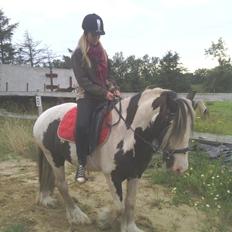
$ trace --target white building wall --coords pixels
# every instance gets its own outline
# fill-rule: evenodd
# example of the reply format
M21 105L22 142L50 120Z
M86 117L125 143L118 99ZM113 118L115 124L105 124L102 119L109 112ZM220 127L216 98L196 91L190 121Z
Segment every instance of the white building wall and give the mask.
M44 86L45 85L50 85L50 78L46 77L45 74L50 72L48 68L42 68L38 67L34 68L24 65L23 66L19 65L14 65L0 64L0 91L6 91L6 83L8 83L8 91L27 91L27 82L28 84L28 91L38 91L44 92ZM57 78L53 78L53 85L59 85L60 88L66 88L70 87L70 77L72 77L72 85L74 88L77 84L73 71L68 69L57 69L53 68L53 73L59 74ZM51 91L47 89L45 91Z

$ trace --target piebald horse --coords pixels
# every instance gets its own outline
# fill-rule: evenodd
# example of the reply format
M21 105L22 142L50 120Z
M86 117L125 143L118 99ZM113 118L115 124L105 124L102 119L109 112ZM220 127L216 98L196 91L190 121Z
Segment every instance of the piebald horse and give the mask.
M119 122L111 128L111 132L107 141L103 144L98 146L92 154L88 156L87 167L89 171L101 171L104 175L114 202L114 208L110 211L108 216L115 215L120 219L120 224L121 232L141 232L142 230L137 227L135 223L134 213L136 197L136 192L139 180L147 167L151 159L154 152L154 146L163 152L163 157L166 162L167 169L177 173L182 173L188 169L188 154L189 140L191 135L194 118L194 112L191 101L186 98L179 98L176 93L170 90L158 88L149 88L135 95L121 100L112 111L112 124ZM47 110L40 115L34 125L33 132L36 142L39 147L39 192L37 200L39 204L46 206L53 205L55 201L52 195L55 186L57 187L64 200L68 220L70 224L90 223L90 221L88 217L78 206L69 195L68 187L65 177L64 163L67 161L76 166L77 162L76 148L74 143L61 141L57 134L57 129L60 121L66 112L77 104L73 103L65 103L53 107ZM123 195L122 184L123 181L127 181L127 189L125 199ZM121 108L121 113L119 114L119 108Z

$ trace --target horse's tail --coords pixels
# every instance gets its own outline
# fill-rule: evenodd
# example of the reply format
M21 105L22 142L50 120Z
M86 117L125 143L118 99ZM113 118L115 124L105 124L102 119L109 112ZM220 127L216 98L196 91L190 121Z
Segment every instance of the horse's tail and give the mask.
M44 154L44 152L39 147L38 156L38 163L39 185L40 193L52 193L54 189L55 185L55 180L52 168Z

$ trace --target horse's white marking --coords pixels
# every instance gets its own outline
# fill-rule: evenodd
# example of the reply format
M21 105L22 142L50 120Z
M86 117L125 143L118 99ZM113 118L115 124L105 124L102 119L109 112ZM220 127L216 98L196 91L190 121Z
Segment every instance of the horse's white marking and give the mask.
M69 146L70 153L71 161L72 164L77 166L78 162L77 158L76 147L75 143L71 143L70 141Z
M67 209L66 210L67 218L70 224L90 224L91 222L91 221L86 214L82 211L81 210L76 204L74 207L75 208Z
M172 169L172 171L181 173L185 172L188 168L188 154L174 154L175 160L174 158L174 163L171 169Z
M181 173L185 172L188 168L188 155L187 151L185 155L185 153L181 154L174 154L174 158L175 157L173 165L171 169L175 172ZM189 141L189 139L191 135L191 128L192 127L188 126L185 131L184 135L181 140L174 138L175 139L170 139L170 147L174 147L175 149L179 149L183 148L188 147ZM188 115L187 121L187 125L190 125L191 123L190 115ZM191 101L187 99L188 104L191 105ZM185 107L186 109L186 106Z
M131 231L129 232L136 231L140 231L135 224L134 217L135 203L136 199L136 195L138 184L138 179L132 179L127 182L127 193L125 201L125 210L122 217L121 230L122 231Z
M37 142L41 142L39 143L42 144L43 138L43 136L47 129L50 123L54 121L55 120L60 120L68 110L77 105L75 104L77 103L63 103L65 104L58 105L51 108L43 112L36 121L33 128L33 134L36 139Z
M106 182L108 186L113 199L114 204L110 207L112 208L106 208L102 209L98 216L98 222L99 226L103 229L108 228L110 224L111 224L120 216L121 216L124 210L124 206L123 202L121 202L117 193L116 194L116 189L111 179L111 176L107 174L105 174Z
M54 208L56 206L57 202L57 200L51 196L49 195L52 193L48 192L40 192L37 198L37 204L40 204L46 207L49 207Z

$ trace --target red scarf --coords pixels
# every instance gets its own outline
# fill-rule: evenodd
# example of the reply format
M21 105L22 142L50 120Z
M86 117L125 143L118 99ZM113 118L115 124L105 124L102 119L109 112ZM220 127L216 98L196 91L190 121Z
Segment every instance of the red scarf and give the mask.
M99 42L97 45L91 45L88 51L88 55L92 64L95 65L96 69L96 73L97 83L104 87L106 87L106 82L108 75L108 62L106 57L105 52Z

